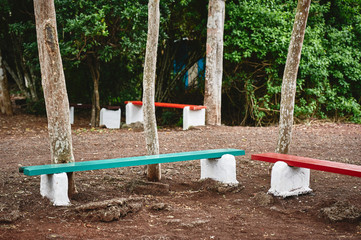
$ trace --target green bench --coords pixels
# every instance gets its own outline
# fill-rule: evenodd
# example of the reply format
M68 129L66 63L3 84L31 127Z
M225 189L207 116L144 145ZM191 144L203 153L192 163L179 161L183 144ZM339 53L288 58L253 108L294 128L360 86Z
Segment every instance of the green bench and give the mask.
M30 166L19 167L19 172L29 176L41 175L40 193L44 197L48 198L57 206L65 206L70 204L67 192L68 192L68 181L66 173L69 172L73 172L95 170L134 166L138 166L162 163L167 163L183 161L197 160L201 159L201 179L209 178L228 184L234 184L238 183L236 179L236 165L234 156L244 155L246 151L237 149L212 149L214 150L209 150L186 152L132 157L90 161L76 162L61 164L57 164Z

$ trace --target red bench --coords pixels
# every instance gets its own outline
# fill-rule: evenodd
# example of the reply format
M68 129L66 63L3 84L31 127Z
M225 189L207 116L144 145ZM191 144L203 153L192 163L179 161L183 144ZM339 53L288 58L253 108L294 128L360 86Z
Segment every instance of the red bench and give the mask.
M206 109L206 106L197 105L181 104L167 103L155 102L155 106L157 107L174 108L184 109L185 107L189 107L191 111L192 110L197 110ZM125 104L131 103L135 105L141 106L143 105L142 101L125 101Z
M264 153L262 154L254 154L250 156L252 160L264 161L266 162L275 163L272 169L271 182L271 187L268 192L276 196L281 196L285 197L307 193L312 191L309 187L310 172L309 169L341 174L350 176L361 177L361 166L357 165L315 159L284 154L274 153Z
M185 104L163 103L159 102L155 102L155 106L157 107L172 108L176 108L183 109L183 130L187 129L191 126L201 126L205 125L205 112L206 106L196 105ZM136 122L143 122L143 114L142 105L143 105L142 101L126 101L126 124L130 124Z
M265 153L261 154L255 154L251 156L251 160L256 160L268 162L272 163L276 163L278 161L282 161L286 163L290 166L295 167L307 168L309 169L335 173L352 176L361 177L361 166L349 164L330 161L314 159L305 157L302 157L284 154L272 153Z

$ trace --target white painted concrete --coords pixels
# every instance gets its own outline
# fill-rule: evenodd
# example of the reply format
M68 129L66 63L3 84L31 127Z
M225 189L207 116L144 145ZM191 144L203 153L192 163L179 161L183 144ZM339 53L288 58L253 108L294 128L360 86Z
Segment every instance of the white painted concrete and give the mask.
M113 129L118 129L120 128L121 118L121 111L120 107L118 110L109 110L105 108L102 108L100 112L100 126L105 125L107 129L108 128Z
M310 169L293 167L289 167L285 162L280 161L275 163L272 169L271 178L271 187L268 192L271 195L284 197L295 196L312 192L312 189L309 188L310 178Z
M227 184L238 184L238 182L236 178L236 163L234 155L226 154L221 157L222 158L216 159L201 159L201 179L205 179L209 178Z
M129 124L137 122L142 122L143 124L143 107L138 105L135 105L131 103L127 103L126 106L126 124Z
M65 173L61 173L57 174L41 175L40 192L43 197L46 197L52 202L54 206L66 206L70 205L70 202L68 196L68 181L67 174Z
M72 105L70 108L70 124L73 124L74 122L74 108Z
M185 107L183 110L183 130L186 130L190 128L188 127L195 126L204 126L205 124L205 109L197 110L190 110L190 108L189 107Z

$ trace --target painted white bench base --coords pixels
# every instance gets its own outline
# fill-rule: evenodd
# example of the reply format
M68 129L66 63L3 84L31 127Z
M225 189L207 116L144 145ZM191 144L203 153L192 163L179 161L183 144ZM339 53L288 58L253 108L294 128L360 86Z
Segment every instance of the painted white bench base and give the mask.
M100 126L105 125L106 128L113 129L118 129L120 128L121 118L121 111L120 107L118 110L109 110L105 108L102 108L100 112Z
M226 184L238 184L238 182L236 178L236 163L235 158L233 155L227 154L222 156L222 158L216 159L201 159L201 179L205 179L209 178L220 182Z
M120 107L118 110L111 110L104 108L102 108L100 112L100 126L104 125L106 128L113 129L118 129L120 128L121 118L121 111ZM70 115L70 124L74 124L74 106L71 106L70 109L69 113Z
M285 162L279 161L274 164L272 169L271 178L271 187L267 193L277 196L283 197L283 198L291 196L295 196L312 192L312 189L309 188L310 180L310 169L303 168L293 167L288 166Z
M236 165L235 156L228 154L224 154L221 158L217 159L201 159L201 175L200 179L205 179L209 178L220 182L226 184L238 184L238 181L236 179ZM70 202L68 196L68 179L66 173L61 173L57 174L41 175L40 193L43 197L47 197L53 204L55 206L69 206Z
M66 206L70 205L70 201L68 197L68 181L67 174L65 173L60 173L58 174L41 175L40 188L40 193L42 196L47 198L52 202L54 206Z
M190 107L184 107L183 110L183 130L187 130L188 129L192 126L204 126L205 124L205 109L195 110L190 110ZM126 104L126 124L129 124L137 122L142 122L144 121L142 105L135 105L130 102Z
M72 106L70 106L70 112L69 110L70 117L69 115L70 119L70 124L74 124L74 107Z

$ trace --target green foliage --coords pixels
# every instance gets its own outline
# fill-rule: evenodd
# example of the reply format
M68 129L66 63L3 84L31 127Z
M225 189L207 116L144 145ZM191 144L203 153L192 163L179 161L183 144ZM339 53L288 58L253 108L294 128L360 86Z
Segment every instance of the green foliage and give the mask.
M125 100L140 100L142 93L142 83L143 65L147 35L147 1L107 0L90 1L84 0L55 0L59 39L70 102L90 103L93 85L87 59L95 59L100 69L100 88L101 104L123 105ZM279 114L281 85L295 13L297 1L291 0L228 0L226 4L226 12L224 42L224 68L222 108L225 124L264 124L276 122ZM295 113L296 119L317 118L327 118L361 123L361 4L359 0L331 0L312 1L306 31L298 74ZM207 13L207 0L165 0L160 2L161 13L157 77L157 83L162 82L161 92L173 87L168 94L170 101L188 103L190 99L200 104L202 100L203 86L185 91L181 81L176 84L170 84L175 77L171 72L172 58L178 40L186 38L192 41L195 51L205 52ZM0 11L3 20L0 24L0 46L4 57L15 70L14 58L21 55L32 75L36 76L40 87L40 75L32 0L0 0ZM28 104L31 112L41 112L41 103ZM179 121L172 117L172 113L164 113L165 123Z
M41 99L37 101L32 101L28 100L27 103L25 111L30 114L39 115L46 115L46 111L45 100L43 99Z
M178 127L178 124L180 121L181 118L182 120L181 111L178 109L174 110L164 110L162 111L161 120L161 124L162 126L167 125L165 126L173 125L177 125Z
M243 123L255 123L259 124L276 121L278 114L283 70L286 59L294 17L294 10L296 6L296 1L275 0L269 1L257 0L253 1L233 1L227 2L226 11L228 20L225 24L225 70L224 89L228 98L233 100L233 106L245 106L237 108L245 115ZM361 30L361 14L359 1L347 1L337 0L332 2L326 1L312 2L307 25L298 76L295 110L295 117L302 119L312 117L322 118L329 117L357 122L361 121L360 109L361 93ZM235 97L240 94L244 97L238 102L234 101ZM238 76L235 81L234 76Z

